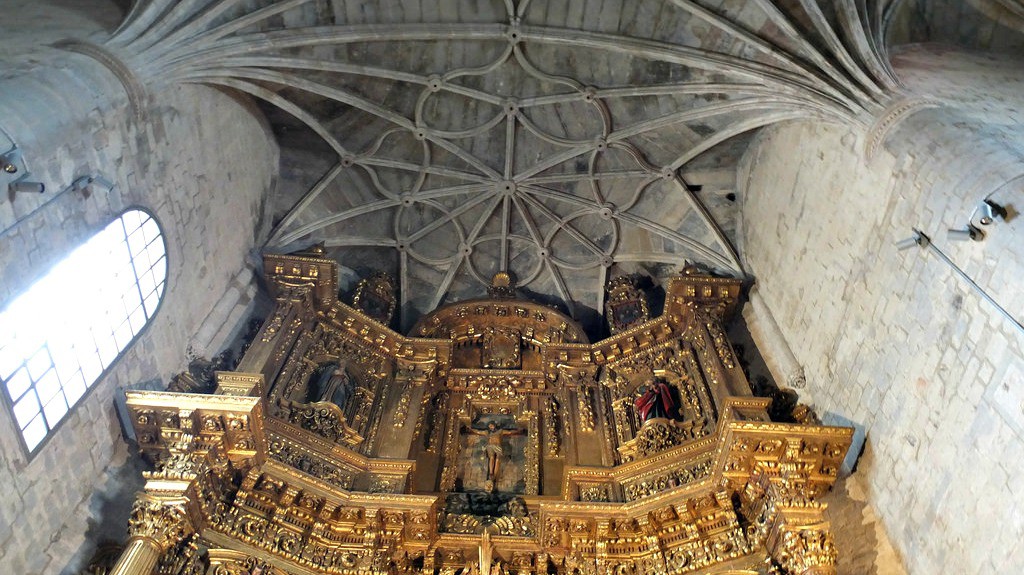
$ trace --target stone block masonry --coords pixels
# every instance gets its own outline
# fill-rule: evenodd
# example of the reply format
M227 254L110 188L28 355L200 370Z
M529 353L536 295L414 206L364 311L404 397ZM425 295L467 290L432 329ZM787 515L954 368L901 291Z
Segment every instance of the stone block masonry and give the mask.
M807 385L826 423L847 419L865 427L868 443L855 477L892 540L895 554L849 547L839 552L855 556L860 566L849 573L880 573L902 561L910 573L1015 573L1024 568L1020 542L1024 536L1020 491L1012 479L1024 473L1024 439L1020 401L1024 355L1024 336L938 259L924 249L898 251L892 244L919 228L1010 312L1021 316L1024 270L1024 224L1019 219L995 224L985 242L950 242L945 230L964 227L977 201L994 191L996 200L1019 205L1024 161L1024 131L1018 121L999 110L1020 109L1021 77L980 58L944 54L940 63L926 49L902 60L919 68L900 70L915 88L919 76L930 78L928 93L941 96L947 107L917 112L894 129L883 148L871 161L862 157L860 137L839 126L792 125L765 130L748 153L743 230L746 262L765 301L806 372ZM941 67L952 68L949 74L934 74Z
M278 163L278 150L262 119L246 102L206 87L186 86L148 95L145 123L138 123L129 109L123 87L108 71L84 56L48 51L48 61L15 80L0 81L0 121L28 157L34 179L45 182L49 191L39 197L19 195L0 204L0 255L0 307L4 306L66 254L130 206L149 209L161 225L167 242L169 268L163 304L147 329L96 384L36 455L29 460L18 442L16 427L6 407L0 413L0 484L9 487L0 501L0 565L6 573L45 574L78 571L102 538L123 540L127 513L139 476L136 458L121 438L113 397L129 386L165 384L169 376L184 368L187 347L199 339L209 345L236 328L225 324L245 322L234 310L255 292L254 275L246 267L247 255L268 231L260 228L266 196L274 184ZM110 193L59 193L77 177L99 173L116 185ZM211 325L215 315L223 325Z

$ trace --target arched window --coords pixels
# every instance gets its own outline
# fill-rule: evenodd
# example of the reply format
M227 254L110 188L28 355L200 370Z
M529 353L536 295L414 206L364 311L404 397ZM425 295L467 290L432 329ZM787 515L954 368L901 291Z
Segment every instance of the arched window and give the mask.
M167 270L165 243L159 225L148 212L133 209L127 211L71 253L0 313L0 370L5 398L28 451L33 453L104 372L134 340L153 316L162 298Z

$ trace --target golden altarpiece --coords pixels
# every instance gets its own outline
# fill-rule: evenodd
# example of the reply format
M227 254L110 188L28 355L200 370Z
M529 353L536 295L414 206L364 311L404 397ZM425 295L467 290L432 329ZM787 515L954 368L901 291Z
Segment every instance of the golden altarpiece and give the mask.
M721 324L736 305L741 282L689 273L668 282L663 313L652 320L642 295L626 280L610 284L607 314L613 336L592 344L577 323L553 308L518 298L508 277L499 273L487 297L445 306L422 318L407 337L385 327L396 305L387 278L379 275L360 284L352 307L337 300L337 263L309 254L265 257L266 279L276 306L234 372L218 372L214 393L129 392L128 404L140 448L156 464L132 510L128 543L111 574L217 575L398 574L461 575L527 574L618 575L705 573L818 575L835 573L836 552L819 497L831 487L851 441L852 429L770 422L766 399L753 397Z

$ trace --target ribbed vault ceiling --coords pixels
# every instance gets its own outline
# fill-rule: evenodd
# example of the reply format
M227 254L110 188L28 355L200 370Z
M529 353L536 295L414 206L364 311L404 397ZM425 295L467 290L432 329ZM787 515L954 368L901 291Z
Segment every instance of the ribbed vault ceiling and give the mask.
M280 252L320 242L348 268L389 270L399 278L404 327L438 304L480 295L494 272L509 269L536 298L559 302L588 323L603 306L603 285L611 275L639 271L658 277L692 261L726 274L744 274L732 244L734 166L752 130L778 122L810 118L861 126L887 104L896 86L881 42L891 2L864 0L591 0L471 0L351 2L320 0L154 0L138 3L108 45L149 83L195 82L238 90L265 102L285 149L284 184L274 203L276 227L263 248Z

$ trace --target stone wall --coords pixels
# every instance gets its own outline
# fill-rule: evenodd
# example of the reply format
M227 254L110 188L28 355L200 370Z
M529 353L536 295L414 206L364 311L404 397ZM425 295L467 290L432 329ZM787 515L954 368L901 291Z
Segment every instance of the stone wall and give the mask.
M973 50L995 51L1019 54L1024 45L1024 7L1019 0L904 0L898 4L892 21L889 42L893 45L930 41L940 41Z
M241 318L255 291L249 251L267 234L262 227L264 198L275 183L278 150L261 117L248 102L208 88L187 86L150 94L140 122L127 103L124 89L111 73L87 57L46 49L34 54L30 73L0 81L0 125L16 140L28 160L33 179L47 184L45 195L20 195L0 201L0 265L4 272L0 298L2 308L68 252L127 208L138 205L152 212L161 225L167 242L169 269L163 304L147 329L95 385L32 459L27 457L17 439L17 431L7 408L0 410L0 483L8 490L0 500L0 565L9 573L36 574L74 571L92 552L96 539L124 537L127 507L139 480L136 460L122 440L113 398L128 386L160 386L185 366L188 347L216 350ZM110 193L64 191L76 177L100 173L116 185ZM7 149L7 136L0 136L0 148Z
M1021 75L1007 76L1013 62L944 52L938 59L931 48L910 54L897 63L911 90L941 95L947 107L919 111L897 125L874 158L864 158L865 137L840 126L797 124L764 130L745 158L743 245L745 261L782 332L806 373L809 393L826 423L851 423L867 431L867 444L855 476L893 541L896 553L888 553L868 536L839 550L859 559L851 573L885 573L902 560L910 573L1011 573L1024 566L1024 509L1015 478L1024 473L1024 334L986 302L932 252L915 247L901 252L892 244L919 229L1019 320L1024 304L1024 219L996 223L984 242L952 242L945 237L947 228L964 228L976 203L990 193L993 199L1024 210L1024 135L1011 110L1020 109Z

